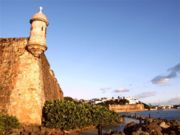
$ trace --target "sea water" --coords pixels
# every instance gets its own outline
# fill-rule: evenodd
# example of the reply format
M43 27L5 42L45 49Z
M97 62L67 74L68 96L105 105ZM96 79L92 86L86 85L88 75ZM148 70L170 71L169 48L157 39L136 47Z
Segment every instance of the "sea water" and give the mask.
M180 109L174 109L170 110L156 110L150 111L136 112L132 112L128 114L134 114L141 115L149 117L149 115L154 118L160 118L170 120L180 120Z
M150 117L154 118L158 118L170 120L180 120L180 109L173 109L171 110L158 110L148 111L138 112L122 113L119 114L135 114L144 116L149 117L150 114ZM115 130L122 131L123 131L124 128L126 124L131 123L129 122L134 122L139 123L139 120L137 120L130 118L125 118L125 123L121 125L120 126L115 128Z

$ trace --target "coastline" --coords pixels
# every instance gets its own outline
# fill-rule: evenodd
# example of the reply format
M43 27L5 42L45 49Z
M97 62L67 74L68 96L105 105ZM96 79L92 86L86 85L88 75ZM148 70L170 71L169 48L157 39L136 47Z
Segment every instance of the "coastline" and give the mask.
M151 116L149 117L158 118L170 120L180 120L180 114L179 116L180 112L180 109L166 109L164 110L150 110L135 112L124 113L120 113L121 115L126 114L135 114L142 115L147 117Z
M97 134L97 131L96 126L89 126L81 129L77 128L79 129L74 129L66 131L64 132L67 134L75 135L79 135L81 133L86 133L88 135L88 133L92 133L92 134L95 133ZM89 135L90 135L91 134L89 134Z
M131 134L135 133L144 134L158 134L156 135L167 134L176 135L180 134L180 120L170 120L159 118L154 118L141 115L133 114L129 114L131 115L125 115L123 116L132 119L137 120L137 122L131 122L127 124L124 128L123 133L125 133L125 135L130 133Z
M176 110L180 110L180 109L176 109L172 108L173 109L149 109L151 110L147 109L134 111L122 111L118 113L132 113L141 112L154 111L165 111Z
M112 126L103 126L102 131L103 135L112 135L113 133L120 134L129 135L126 133L134 133L132 132L139 133L149 133L152 131L156 132L158 134L162 133L171 134L171 132L175 134L173 135L177 135L180 134L180 119L178 120L167 120L165 117L164 119L160 118L156 118L152 117L150 118L146 116L138 115L137 112L133 112L137 115L129 113L124 116L124 123ZM20 132L27 133L43 133L56 134L63 135L63 132L70 135L80 135L78 134L85 135L97 135L98 133L98 129L94 126L91 126L80 129L76 129L65 131L65 130L49 128L41 127L23 127L20 129L15 129L11 132L10 130L9 135L11 135L11 133L15 133L20 134ZM176 112L179 116L180 109L176 109L174 110L158 111L162 113L170 111L168 112L178 111ZM141 121L140 123L140 119L142 119ZM153 112L155 111L150 111ZM129 118L128 116L129 114Z
M178 134L180 134L179 128L177 127L180 127L180 120L171 120L156 118L150 118L146 117L147 121L145 125L145 123L141 124L143 123L140 124L139 120L131 118L125 118L125 120L123 124L119 124L119 126L105 127L103 129L103 133L109 133L110 131L119 132L133 132L131 131L132 129L136 130L134 132L138 132L136 133L143 132L141 133L146 132L141 130L142 127L148 131L147 127L148 128L157 132L166 132L170 134L170 132ZM90 129L84 130L81 132L80 131L81 135L97 135L97 130L95 127L94 129ZM142 112L153 112L160 111L158 112L175 111L180 111L180 109L167 109L163 110L151 110L139 111ZM73 135L78 135L78 133L74 133ZM132 113L138 113L136 112L129 112ZM158 128L155 128L156 127Z

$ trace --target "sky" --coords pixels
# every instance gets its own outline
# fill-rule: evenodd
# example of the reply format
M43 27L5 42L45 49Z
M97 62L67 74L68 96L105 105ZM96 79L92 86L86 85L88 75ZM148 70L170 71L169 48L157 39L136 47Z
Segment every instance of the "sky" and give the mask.
M86 99L106 97L129 96L137 98L144 102L154 104L180 104L180 7L180 0L0 0L0 37L28 37L30 32L30 25L29 21L33 14L39 11L39 6L43 6L43 13L48 17L49 23L47 34L47 43L48 49L45 53L64 93L64 96L69 96L80 99Z

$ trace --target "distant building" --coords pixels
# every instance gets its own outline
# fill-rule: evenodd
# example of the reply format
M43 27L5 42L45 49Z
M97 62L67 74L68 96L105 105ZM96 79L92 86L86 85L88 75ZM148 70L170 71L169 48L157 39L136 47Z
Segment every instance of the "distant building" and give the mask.
M102 103L108 101L113 101L118 100L125 99L129 101L129 104L138 104L139 102L140 101L136 99L131 97L122 97L118 96L116 99L115 97L109 98L104 97L102 98L97 99L99 98L97 98L89 100L90 103L97 104Z
M129 104L135 104L139 103L139 100L136 99L131 97L126 97L125 100L126 98L129 102Z
M172 109L173 107L173 105L162 105L158 107L158 109L162 109L163 110L168 109Z

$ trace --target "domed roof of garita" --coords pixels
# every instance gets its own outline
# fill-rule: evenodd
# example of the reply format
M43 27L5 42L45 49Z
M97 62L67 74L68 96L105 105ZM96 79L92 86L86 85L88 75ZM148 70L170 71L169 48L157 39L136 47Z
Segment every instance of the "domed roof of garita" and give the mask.
M38 13L34 14L30 20L30 24L31 23L35 20L37 20L44 21L48 26L48 20L45 14L43 14L42 9L42 7L40 7L40 11Z

